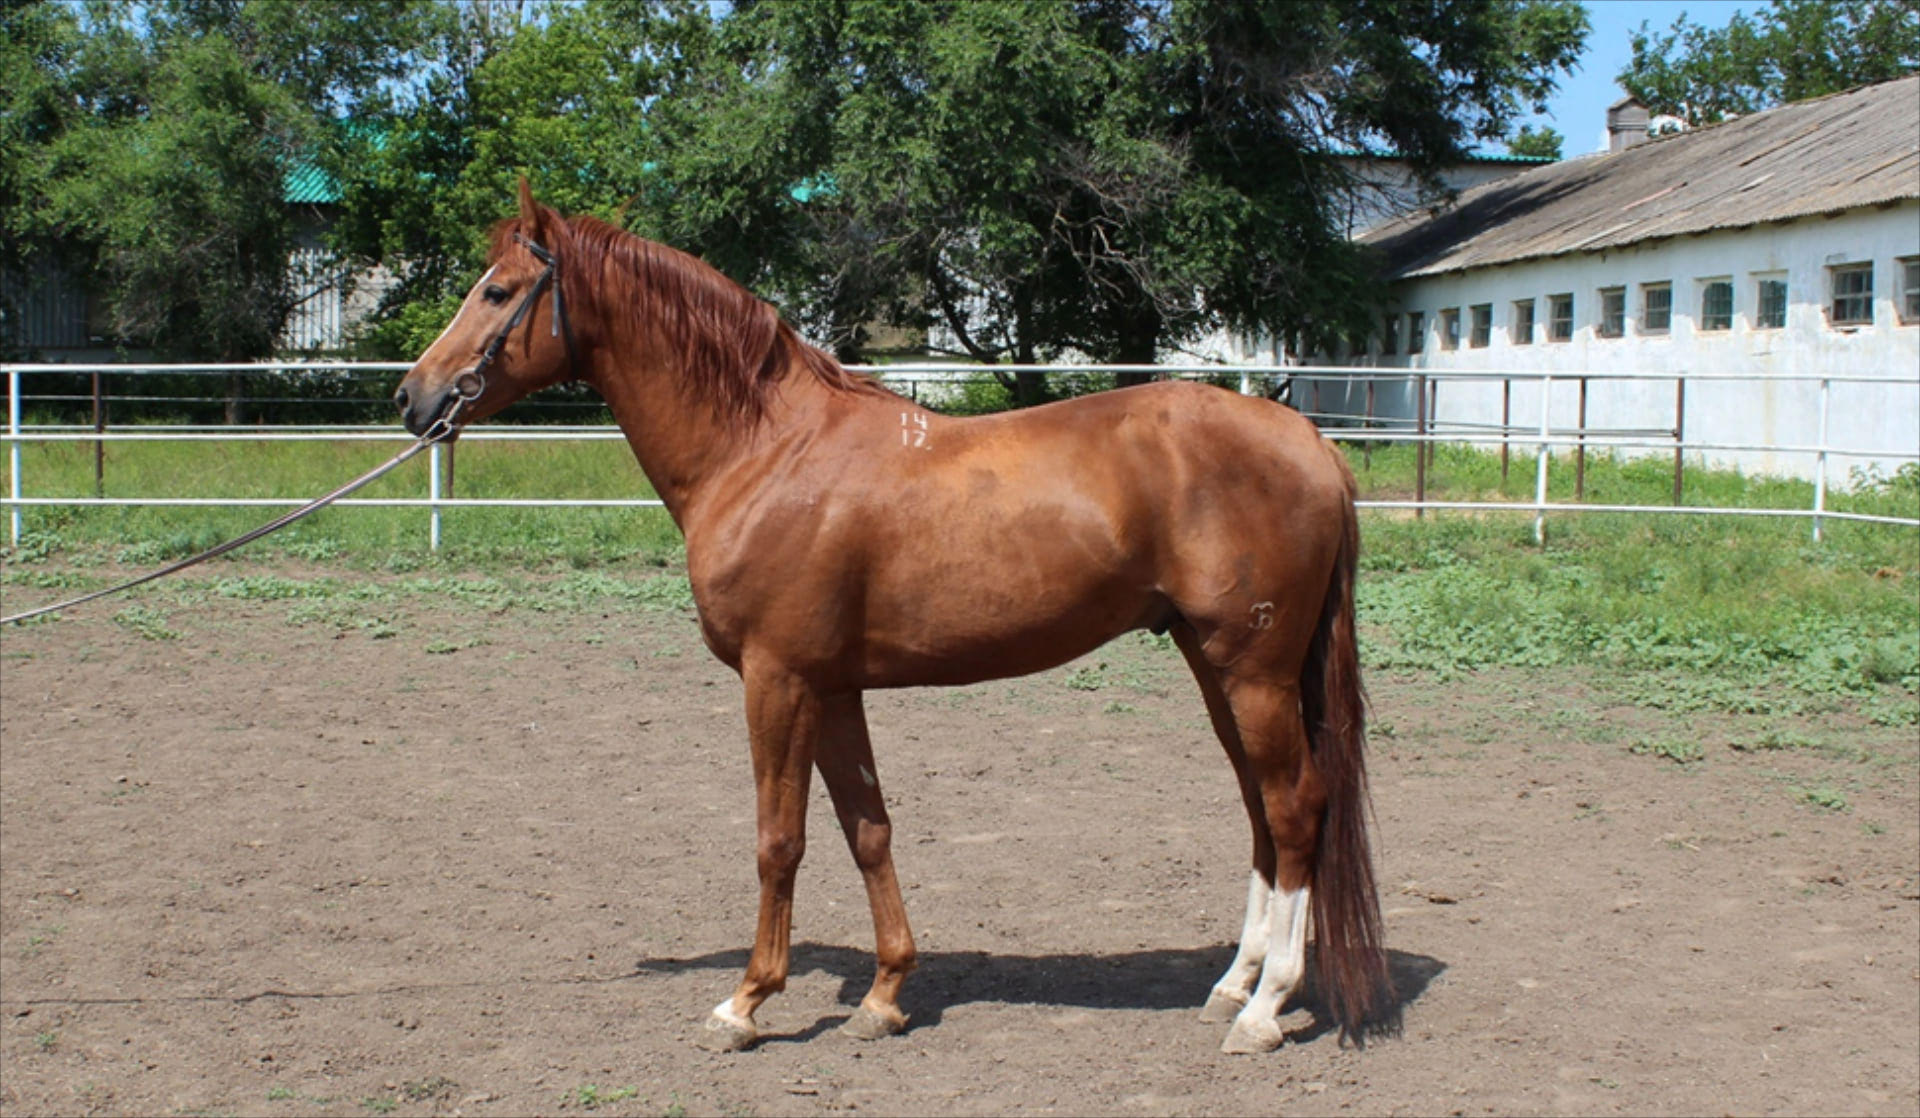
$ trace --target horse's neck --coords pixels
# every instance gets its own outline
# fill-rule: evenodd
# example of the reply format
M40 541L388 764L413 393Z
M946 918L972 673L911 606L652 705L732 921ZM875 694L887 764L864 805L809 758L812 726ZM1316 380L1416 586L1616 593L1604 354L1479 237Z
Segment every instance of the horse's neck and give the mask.
M754 456L778 452L781 429L803 421L816 402L816 386L798 369L790 370L779 389L770 394L769 409L757 430L722 415L714 403L686 386L676 360L670 357L658 365L612 355L662 353L662 348L651 344L606 346L592 378L612 411L644 472L683 533L713 484Z

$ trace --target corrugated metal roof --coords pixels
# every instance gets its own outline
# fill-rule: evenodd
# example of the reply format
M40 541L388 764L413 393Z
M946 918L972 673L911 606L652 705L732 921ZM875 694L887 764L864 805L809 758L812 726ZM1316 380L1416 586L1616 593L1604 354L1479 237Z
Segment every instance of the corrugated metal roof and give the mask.
M1589 156L1527 171L1467 191L1444 213L1416 212L1370 230L1360 239L1385 251L1391 279L1430 275L1575 252L1602 251L1650 239L1742 227L1920 198L1920 74L1788 105L1720 124L1645 142L1622 151Z
M341 196L341 190L336 180L314 164L302 162L289 169L284 175L283 184L284 200L289 203L300 204L324 204L337 203Z

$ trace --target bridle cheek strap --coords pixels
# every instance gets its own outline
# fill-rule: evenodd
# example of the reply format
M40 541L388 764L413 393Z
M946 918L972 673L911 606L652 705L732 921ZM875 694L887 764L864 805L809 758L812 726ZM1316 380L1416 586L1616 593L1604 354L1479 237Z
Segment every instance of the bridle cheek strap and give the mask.
M551 288L553 303L553 334L564 335L569 362L568 381L579 380L579 371L573 334L565 313L557 271L559 262L553 253L516 232L512 239L523 246L544 265L543 271L500 329L488 342L474 368L462 374L455 382L455 400L452 408L436 422L433 441L449 438L456 432L455 418L466 405L478 399L485 391L485 372L496 359L510 337L523 323L545 289Z
M550 329L551 336L563 336L569 363L568 382L580 379L576 345L569 319L565 312L561 283L557 273L559 263L556 255L542 246L516 232L512 239L520 244L545 265L545 270L523 307L529 305L538 294L541 287L551 283L552 311ZM517 324L517 320L509 324L508 332Z

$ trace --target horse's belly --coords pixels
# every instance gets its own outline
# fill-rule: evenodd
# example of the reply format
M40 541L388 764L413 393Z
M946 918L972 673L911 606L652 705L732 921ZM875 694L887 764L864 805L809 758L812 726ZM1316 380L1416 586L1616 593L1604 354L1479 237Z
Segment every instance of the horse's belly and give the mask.
M929 586L924 593L885 609L869 609L859 686L866 688L964 684L1043 671L1084 655L1122 633L1159 621L1166 610L1164 600L1126 580L1114 579L1024 593L1027 587Z

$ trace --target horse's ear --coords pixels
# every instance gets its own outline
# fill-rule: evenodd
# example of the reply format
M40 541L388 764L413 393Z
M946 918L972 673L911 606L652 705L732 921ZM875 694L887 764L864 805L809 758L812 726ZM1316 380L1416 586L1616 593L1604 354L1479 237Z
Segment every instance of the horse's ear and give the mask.
M518 195L520 218L524 228L531 234L536 231L539 223L539 208L533 197L527 177L523 173L518 180Z

